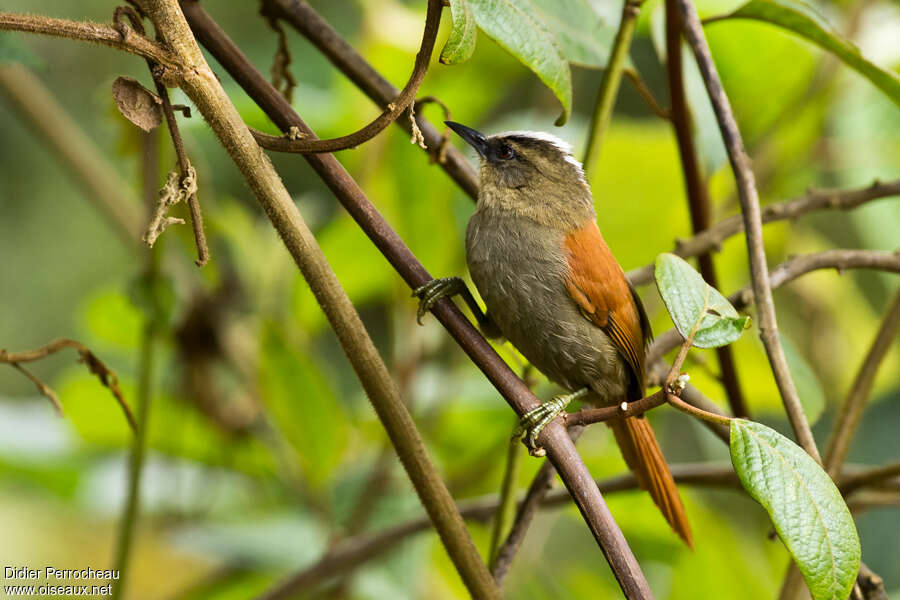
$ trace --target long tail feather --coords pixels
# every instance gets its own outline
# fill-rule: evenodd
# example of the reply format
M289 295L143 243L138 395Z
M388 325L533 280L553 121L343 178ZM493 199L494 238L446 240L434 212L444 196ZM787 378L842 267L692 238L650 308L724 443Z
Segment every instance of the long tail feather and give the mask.
M684 541L693 550L692 535L683 504L672 476L652 429L645 418L632 417L623 420L619 419L608 421L625 460L637 479L639 486L648 491L656 504L672 528Z

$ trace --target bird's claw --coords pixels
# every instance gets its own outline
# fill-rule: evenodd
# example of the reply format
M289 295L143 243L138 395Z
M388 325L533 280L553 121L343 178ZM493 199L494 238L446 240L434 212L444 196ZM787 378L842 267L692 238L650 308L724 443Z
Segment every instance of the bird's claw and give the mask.
M582 388L570 394L556 397L527 412L521 419L513 435L514 440L524 436L524 441L529 450L529 455L541 457L546 455L546 451L538 445L537 439L543 428L559 415L563 413L568 405L574 400L581 398L589 393L588 388Z
M457 277L442 278L434 279L421 286L414 289L411 295L420 299L416 315L417 324L422 325L422 319L426 313L430 310L437 301L444 297L452 296L461 292L465 285L461 278Z
M564 395L545 402L523 415L513 435L514 439L523 437L530 455L538 457L546 456L546 451L537 444L537 438L544 427L565 410L570 399Z

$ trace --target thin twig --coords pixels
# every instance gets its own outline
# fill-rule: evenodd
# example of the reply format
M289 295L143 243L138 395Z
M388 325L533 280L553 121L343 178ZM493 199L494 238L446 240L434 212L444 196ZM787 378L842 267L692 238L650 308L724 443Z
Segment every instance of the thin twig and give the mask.
M117 375L91 351L83 344L74 340L64 338L60 338L46 345L31 351L12 353L0 348L0 363L7 363L11 364L36 361L66 348L73 348L78 351L80 359L87 367L91 373L97 376L101 383L113 394L133 432L137 432L137 429L133 415L119 387Z
M544 447L570 491L628 598L648 598L653 596L634 556L559 419L544 428L538 441ZM378 212L356 183L333 156L325 154L305 154L304 158L323 179L338 199L410 287L418 287L431 280L431 276ZM200 41L283 132L295 127L309 135L315 135L197 2L190 1L183 4L184 11ZM514 373L453 302L445 298L436 303L431 311L520 416L539 405L539 401L520 378Z
M898 291L885 315L869 350L851 386L837 419L825 453L825 468L831 476L839 472L847 454L873 387L876 375L885 357L900 333L900 291ZM900 253L897 257L900 263Z
M621 18L606 67L603 74L592 114L583 162L585 175L589 181L596 166L602 141L610 122L626 62L643 0L624 0Z
M372 138L383 130L392 122L400 117L411 105L428 68L437 35L442 9L441 0L428 0L428 5L424 30L421 45L416 57L412 73L406 85L396 98L389 102L382 113L371 122L354 133L331 139L315 139L307 138L297 139L281 136L272 136L252 129L253 136L261 146L269 150L297 153L328 153L356 147Z
M892 252L875 250L833 249L793 257L771 270L769 278L771 289L776 289L801 276L817 270L835 269L839 274L848 269L870 269L900 274L900 250ZM753 287L747 286L729 296L729 299L738 310L742 310L754 302Z
M429 530L430 523L427 517L422 516L389 527L376 533L360 535L341 541L314 564L299 571L289 579L291 585L284 584L285 594L276 595L272 593L262 596L257 600L275 600L285 597L288 590L311 590L325 579L345 575L368 561L383 554L411 536ZM677 484L705 487L740 489L740 483L730 463L687 463L670 465L670 469ZM572 499L566 489L548 490L548 482L552 480L553 469L549 462L545 462L525 496L519 503L519 512L527 505L538 509L563 507L571 504ZM493 495L462 501L458 504L460 513L468 520L487 522L495 515L500 503L498 495ZM638 484L634 474L629 473L597 481L593 484L604 494L628 491L638 489ZM541 486L545 490L542 501L535 503L528 501ZM544 478L541 473L550 474Z
M122 36L119 30L110 25L92 22L68 20L28 14L0 13L0 30L27 32L101 44L150 59L164 66L171 75L178 75L181 70L181 65L173 54L163 46L143 36L133 32L128 35Z
M693 231L695 235L709 228L712 220L712 205L706 181L703 175L694 142L691 113L687 101L684 83L681 44L681 29L676 0L666 0L666 38L667 66L672 122L678 145ZM749 415L739 381L731 346L715 348L721 371L721 379L733 416L745 417ZM699 255L698 260L700 273L705 281L714 288L720 288L712 255L707 252Z
M280 23L278 19L270 15L266 14L264 8L261 12L267 20L269 25L276 34L278 39L276 51L270 71L272 78L272 85L282 93L288 103L292 103L293 99L293 91L297 84L296 80L290 70L290 66L292 59L290 51L288 46L286 33Z
M198 255L197 266L203 266L208 262L209 252L203 227L202 214L197 196L197 178L196 173L187 157L183 142L162 72L154 61L147 59L147 65L154 83L177 158L180 176L177 187L173 182L167 184L170 206L185 198L190 210L192 226ZM128 30L122 18L126 16L137 34L144 35L144 28L137 10L129 6L116 8L113 19L114 25L122 34L124 38L128 36ZM156 215L144 238L151 247L166 225L183 221L179 219L165 217L165 213L168 208L165 201L161 199L158 205ZM181 107L188 118L190 114L188 107Z
M632 84L636 90L654 114L663 119L667 120L671 119L671 112L659 104L646 84L636 70L632 68L625 68L623 74Z
M385 106L398 96L399 90L380 74L326 21L304 0L262 0L266 11L277 16L287 22L310 41L336 68L342 72L364 93L378 105ZM429 156L475 201L479 187L477 173L462 153L451 145L442 145L443 135L419 114L416 121L428 147ZM394 123L410 132L411 128L408 119L397 119ZM443 153L444 159L438 160L438 153ZM184 3L186 10L191 5Z
M727 152L734 172L745 225L747 246L752 282L756 299L759 331L790 423L798 443L817 463L821 461L810 426L806 418L779 338L774 303L770 285L763 238L761 212L754 178L734 116L712 59L696 10L691 0L678 0L683 31L696 59L715 113Z
M780 220L795 219L808 213L834 209L849 210L874 200L900 195L900 179L884 183L877 180L871 184L861 188L824 190L811 190L803 197L793 200L768 205L762 208L762 219L764 224ZM732 215L691 238L677 241L672 252L684 258L696 256L706 252L721 250L721 243L744 230L742 215ZM653 263L629 271L627 275L634 285L641 285L652 281Z
M499 598L500 594L478 553L449 493L433 463L395 384L365 327L272 164L250 134L237 111L207 63L176 0L147 0L147 11L162 38L188 68L181 87L198 108L244 176L299 268L326 316L400 458L454 565L473 597ZM283 98L263 79L266 88L284 103Z
M503 537L513 520L515 507L516 485L522 460L523 452L519 436L513 436L509 439L505 471L500 492L500 506L495 516L492 528L488 557L488 563L494 578L498 585L502 587L502 578L497 576L497 561ZM518 428L519 422L517 418L514 425Z
M891 464L880 467L865 470L841 477L839 481L839 488L844 496L846 496L863 487L867 487L880 484L886 480L900 478L900 462L896 462Z
M23 367L19 363L11 362L10 365L24 375L33 382L39 392L51 402L58 416L63 417L63 409L58 397L52 389L31 372Z
M370 560L380 556L408 538L431 529L428 516L421 516L388 527L376 533L361 534L341 541L314 564L301 570L290 579L298 584L291 586L292 590L301 589L310 590L325 579L345 575ZM673 478L679 486L689 486L741 490L741 484L730 462L715 463L686 463L669 465ZM554 470L546 461L533 480L530 488L518 503L520 513L525 506L534 504L536 510L568 506L573 500L566 489L549 490ZM487 496L461 501L458 505L460 514L467 520L487 522L495 516L501 502L497 493ZM603 494L624 492L638 489L637 480L631 472L595 482ZM541 486L545 489L541 501L535 504L528 501ZM873 473L878 468L867 468L858 475ZM883 481L878 479L867 482L863 487ZM849 476L844 481L850 482L854 479ZM281 596L264 596L268 599Z
M157 92L162 101L162 106L170 136L175 150L182 182L189 178L194 182L186 196L186 201L190 211L192 225L198 257L194 264L201 267L209 261L209 252L204 231L202 214L197 196L196 174L187 156L172 105L165 85L155 73L153 77ZM153 69L151 65L151 74Z
M129 575L134 532L136 528L140 507L141 476L146 452L149 417L153 394L152 390L155 346L157 333L163 324L162 313L156 293L152 292L142 332L138 367L137 416L137 429L130 455L127 498L123 509L116 550L115 569L121 574L113 587L112 596L114 600L124 596ZM155 188L158 170L158 137L155 131L141 133L142 171L145 203L149 209L155 202ZM149 250L146 263L145 276L152 291L156 289L154 282L159 278L160 260L159 248Z
M524 541L526 534L552 486L556 471L550 461L545 460L531 482L523 500L519 502L514 521L507 536L492 559L490 566L492 574L498 585L502 587L506 576L514 558ZM567 428L573 443L577 441L584 429L581 425ZM504 500L501 495L500 505L502 508Z

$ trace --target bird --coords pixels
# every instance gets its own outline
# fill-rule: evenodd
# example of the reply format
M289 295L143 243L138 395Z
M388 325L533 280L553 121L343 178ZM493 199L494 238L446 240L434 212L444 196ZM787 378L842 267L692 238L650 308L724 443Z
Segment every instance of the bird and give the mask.
M652 335L644 305L605 241L598 226L592 193L580 163L572 154L571 146L553 135L541 132L515 131L488 136L462 124L446 120L445 124L476 150L480 158L478 199L466 231L466 259L471 278L486 307L483 311L461 277L436 278L412 292L420 299L417 315L419 321L439 298L459 295L470 308L482 332L490 338L506 338L540 373L569 392L545 402L523 416L518 431L533 455L544 454L536 441L542 428L577 399L605 407L635 401L644 396L645 352ZM676 534L692 549L691 530L682 501L654 433L644 415L607 420L625 461L642 488L646 489Z

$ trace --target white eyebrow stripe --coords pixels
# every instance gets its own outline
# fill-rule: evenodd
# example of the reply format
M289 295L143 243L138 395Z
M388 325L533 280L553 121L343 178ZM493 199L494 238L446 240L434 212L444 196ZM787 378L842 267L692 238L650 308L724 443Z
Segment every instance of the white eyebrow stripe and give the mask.
M490 137L504 137L517 136L530 138L546 142L552 145L564 155L566 161L574 166L582 180L585 180L582 163L575 158L572 153L572 145L558 137L548 133L539 131L507 131Z
M543 141L551 144L566 155L572 155L572 145L558 137L545 132L535 131L508 131L496 135L496 137L505 137L514 136L525 137Z

